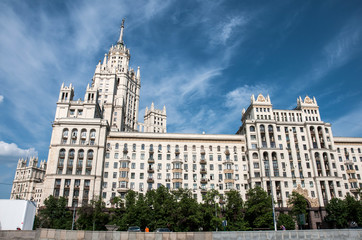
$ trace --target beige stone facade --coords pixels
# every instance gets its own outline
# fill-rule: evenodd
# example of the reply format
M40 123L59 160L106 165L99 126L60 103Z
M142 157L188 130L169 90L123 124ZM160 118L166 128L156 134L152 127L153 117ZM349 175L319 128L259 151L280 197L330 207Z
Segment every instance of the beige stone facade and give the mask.
M269 96L258 95L256 99L252 94L250 106L242 111L242 124L235 135L186 134L167 133L166 118L166 107L161 110L155 109L153 102L150 110L146 109L144 123L137 122L138 117L140 82L140 68L136 73L129 67L130 53L123 41L123 24L120 37L116 45L111 48L104 58L103 62L98 64L91 84L87 86L84 100L73 100L74 90L72 85L61 87L53 127L46 172L43 164L37 171L43 173L36 176L41 179L19 177L20 173L24 175L28 169L21 164L17 167L11 198L21 197L27 199L38 196L40 206L49 195L66 197L69 205L79 206L100 195L110 208L112 198L116 196L123 198L128 189L144 193L161 185L171 189L185 188L190 189L197 200L202 202L202 195L211 189L217 189L222 196L231 189L239 190L245 201L247 190L256 186L260 186L273 195L278 211L287 211L289 195L294 191L301 193L307 199L314 214L310 223L315 229L324 216L321 210L332 197L343 198L348 193L357 195L358 190L362 187L361 175L362 161L362 138L333 137L331 124L322 121L318 105L315 98L298 98L295 110L282 110L274 109ZM42 190L41 194L26 194L30 188Z

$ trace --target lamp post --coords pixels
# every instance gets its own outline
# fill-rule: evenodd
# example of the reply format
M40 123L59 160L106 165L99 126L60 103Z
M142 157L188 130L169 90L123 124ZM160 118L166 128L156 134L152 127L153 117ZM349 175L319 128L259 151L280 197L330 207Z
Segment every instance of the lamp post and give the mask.
M269 178L271 193L272 206L273 216L274 230L277 231L277 226L275 214L275 207L274 203L273 190L273 185L271 179L271 172L269 168Z
M215 218L217 218L217 198L215 195ZM216 223L216 231L218 231L218 228Z
M76 205L74 200L73 203L73 213L72 226L72 230L74 230L75 220L75 213Z

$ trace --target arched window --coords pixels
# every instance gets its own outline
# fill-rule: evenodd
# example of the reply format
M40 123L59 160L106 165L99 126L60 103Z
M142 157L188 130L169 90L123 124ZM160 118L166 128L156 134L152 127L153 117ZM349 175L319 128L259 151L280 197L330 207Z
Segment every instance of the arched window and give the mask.
M272 125L268 125L268 130L269 132L273 132L273 126Z
M88 150L87 155L86 169L85 172L86 175L90 175L92 170L93 154L93 150Z
M134 143L132 147L132 148L135 153L136 149L136 144Z
M62 174L64 165L64 162L66 151L65 149L61 149L59 152L58 164L57 169L57 174Z
M81 132L81 137L82 139L86 139L87 135L87 130L86 129L82 129Z
M115 145L115 149L119 149L119 144L117 142Z
M65 149L61 149L59 153L59 159L64 159L65 157L66 150Z
M264 125L260 125L260 130L261 132L265 132L265 128Z
M219 146L217 146L217 151L221 151L221 147Z
M253 153L252 155L253 159L258 159L258 154L257 153Z
M69 159L74 159L75 155L75 151L76 150L72 149L70 150L68 155Z
M84 150L80 149L78 152L78 159L83 159L84 157Z
M87 154L87 159L93 159L93 150L89 150Z
M170 152L170 147L171 149L170 145L167 145L167 152Z
M264 160L269 160L268 153L266 152L264 152L263 155ZM253 157L254 159L254 156Z
M90 132L90 136L93 140L96 136L96 130L92 129Z
M161 152L162 150L162 145L160 143L158 146L158 151Z
M141 150L145 150L145 144L141 144Z
M255 132L255 127L254 126L250 126L250 132Z
M184 145L184 151L187 151L187 145Z
M64 128L66 129L63 129L63 135L62 133L63 138L68 138L68 134L69 132L68 128Z
M78 130L77 129L73 129L72 132L72 138L75 139L77 138Z

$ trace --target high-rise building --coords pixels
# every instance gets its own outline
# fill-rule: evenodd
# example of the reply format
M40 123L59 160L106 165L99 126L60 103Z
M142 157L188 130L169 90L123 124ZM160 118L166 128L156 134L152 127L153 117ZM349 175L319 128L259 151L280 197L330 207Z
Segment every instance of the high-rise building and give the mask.
M296 108L292 110L274 110L270 97L259 94L256 99L252 94L250 106L242 111L241 126L235 135L185 134L167 133L166 116L166 106L161 110L155 108L153 103L145 112L144 123L138 122L140 83L140 67L136 72L129 67L130 53L123 40L124 26L123 20L119 39L97 66L91 84L86 87L84 100L73 100L74 92L72 85L61 87L53 127L47 165L43 161L40 167L35 166L36 161L32 160L28 168L22 159L17 168L11 198L36 199L40 206L49 195L67 197L69 206L79 206L100 195L110 208L111 199L116 196L123 198L129 190L145 192L163 185L170 189L186 188L191 190L195 198L201 202L203 194L212 189L217 189L221 195L221 203L226 192L236 188L245 200L247 190L258 185L273 195L278 211L288 211L288 196L295 190L308 200L310 215L309 223L311 228L317 228L322 221L325 213L323 209L327 202L333 197L344 198L348 192L357 196L358 189L362 187L361 175L362 163L362 138L333 137L331 123L322 122L316 98L298 98Z

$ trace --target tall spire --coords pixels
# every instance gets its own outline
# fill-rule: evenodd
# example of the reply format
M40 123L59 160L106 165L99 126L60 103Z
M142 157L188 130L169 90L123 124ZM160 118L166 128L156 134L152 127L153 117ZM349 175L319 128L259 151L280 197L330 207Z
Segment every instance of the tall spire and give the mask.
M121 28L120 35L119 39L117 43L122 44L123 44L123 38L124 24L125 19L123 17L122 22Z

